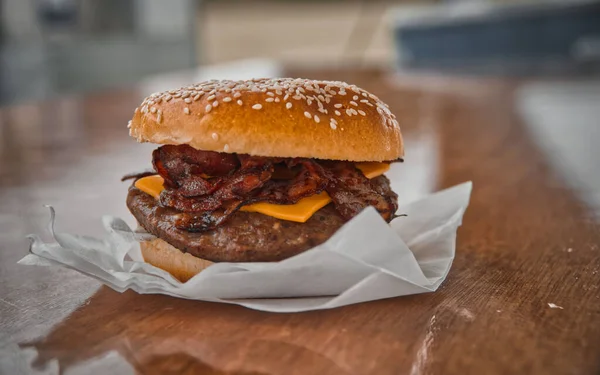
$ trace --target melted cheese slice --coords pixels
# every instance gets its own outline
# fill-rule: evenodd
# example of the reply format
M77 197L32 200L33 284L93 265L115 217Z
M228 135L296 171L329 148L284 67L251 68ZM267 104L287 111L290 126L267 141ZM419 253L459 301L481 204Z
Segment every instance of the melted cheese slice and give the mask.
M239 209L242 211L260 213L280 219L304 223L317 211L331 202L331 199L325 191L321 193L302 199L295 204L285 205L280 205L260 202L244 206ZM157 199L164 188L163 184L164 180L158 175L152 175L140 179L135 182L135 187ZM367 178L374 178L388 171L390 167L388 163L366 162L364 163L357 163L356 167L362 171Z
M374 178L383 174L390 170L390 163L370 162L363 162L361 163L356 163L355 165L358 169L362 171L365 176L370 179Z
M158 199L163 189L164 191L164 179L159 175L152 175L150 176L144 177L137 180L134 184L135 187L144 192L150 195L156 199Z
M326 192L321 192L321 193L299 200L296 204L282 205L260 202L244 206L240 208L241 211L252 212L257 212L280 219L304 223L317 211L331 202L331 199Z

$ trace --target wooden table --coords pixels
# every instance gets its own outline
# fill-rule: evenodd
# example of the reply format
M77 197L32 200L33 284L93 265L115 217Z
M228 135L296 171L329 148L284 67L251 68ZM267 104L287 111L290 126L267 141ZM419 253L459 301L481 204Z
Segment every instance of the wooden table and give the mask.
M148 167L152 145L138 145L128 138L125 126L141 96L137 91L116 91L9 107L0 109L0 373L15 374L58 369L70 374L144 373L235 374L597 374L600 370L600 227L593 204L581 197L578 182L566 180L554 166L551 154L543 151L516 109L518 83L477 79L397 78L375 71L292 71L290 75L347 80L380 95L405 122L403 130L408 144L406 159L406 195L422 193L469 180L475 182L471 203L459 232L456 258L448 278L436 293L376 301L331 310L292 314L272 314L229 305L182 300L158 295L119 294L71 270L15 265L27 251L26 233L41 232L49 216L42 203L56 206L60 230L88 234L101 234L100 216L106 213L128 216L124 205L126 186L117 181L122 174ZM584 146L571 148L571 153L587 153ZM574 126L571 132L586 131Z

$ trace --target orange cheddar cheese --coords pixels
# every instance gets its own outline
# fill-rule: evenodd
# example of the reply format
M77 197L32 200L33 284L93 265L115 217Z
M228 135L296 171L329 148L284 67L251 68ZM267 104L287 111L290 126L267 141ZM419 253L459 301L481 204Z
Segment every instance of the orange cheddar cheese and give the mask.
M280 205L261 202L241 207L239 210L249 212L256 212L284 220L299 222L304 223L317 211L331 202L331 199L326 192L321 192L321 193L301 199L297 203L288 205Z
M134 182L134 186L140 190L150 195L156 199L158 199L163 189L164 191L164 179L159 175L153 175L141 178Z
M358 169L362 171L365 176L370 179L381 175L385 173L390 169L390 163L370 162L362 162L360 163L356 163L355 165Z

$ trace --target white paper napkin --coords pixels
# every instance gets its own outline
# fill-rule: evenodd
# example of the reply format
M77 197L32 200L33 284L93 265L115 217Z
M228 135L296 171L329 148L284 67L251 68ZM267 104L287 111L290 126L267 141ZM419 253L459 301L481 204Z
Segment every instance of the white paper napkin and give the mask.
M123 220L108 216L102 218L107 234L104 239L57 232L53 229L55 218L54 211L51 207L50 231L56 242L50 243L43 242L38 235L29 235L32 240L30 251L19 263L29 265L57 265L70 268L95 278L119 292L132 289L140 293L165 294L181 298L237 304L254 309L275 312L295 312L330 308L373 300L435 291L443 281L450 269L455 252L456 232L468 205L472 186L471 182L466 182L401 207L398 212L408 216L396 218L389 226L373 208L368 208L347 223L326 242L294 257L279 262L267 263L216 263L185 283L181 283L168 273L144 262L139 247L139 241L145 236L133 232Z

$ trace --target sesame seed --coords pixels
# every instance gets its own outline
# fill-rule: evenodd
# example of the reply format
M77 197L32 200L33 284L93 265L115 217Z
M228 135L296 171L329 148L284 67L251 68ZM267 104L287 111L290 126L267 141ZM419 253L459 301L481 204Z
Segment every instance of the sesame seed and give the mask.
M225 144L224 147L224 151L227 152L231 149L230 148L228 144Z
M212 133L211 137L212 137L213 140L218 140L219 138L218 134L216 133Z
M129 122L128 120L127 128L131 128L132 123L131 119Z
M262 106L261 104L256 104L252 106L252 109L259 110L263 107Z
M239 81L229 80L212 80L183 87L179 89L154 93L148 96L136 110L136 113L151 113L156 114L155 120L161 122L164 115L159 109L162 102L168 102L176 98L181 98L186 104L183 109L184 113L191 114L189 103L199 101L205 93L207 98L205 114L218 107L220 101L228 103L234 101L239 105L243 105L241 98L245 92L261 92L266 94L259 106L248 104L256 109L261 108L267 103L285 102L286 109L293 109L292 100L303 100L302 107L316 105L316 111L307 108L306 117L320 123L324 116L331 121L331 116L342 116L343 112L349 116L357 115L368 116L363 105L367 105L376 109L380 115L384 117L387 125L396 126L395 116L390 112L389 107L375 96L361 89L356 86L337 81L316 81L304 79L285 79L256 79ZM348 101L337 102L333 100L335 95L345 96L346 94L350 95ZM330 117L325 104L333 106ZM339 130L338 123L333 123ZM223 95L220 100L216 96Z
M336 130L337 126L337 121L336 123L335 119L331 118L330 123L330 128L334 130Z

